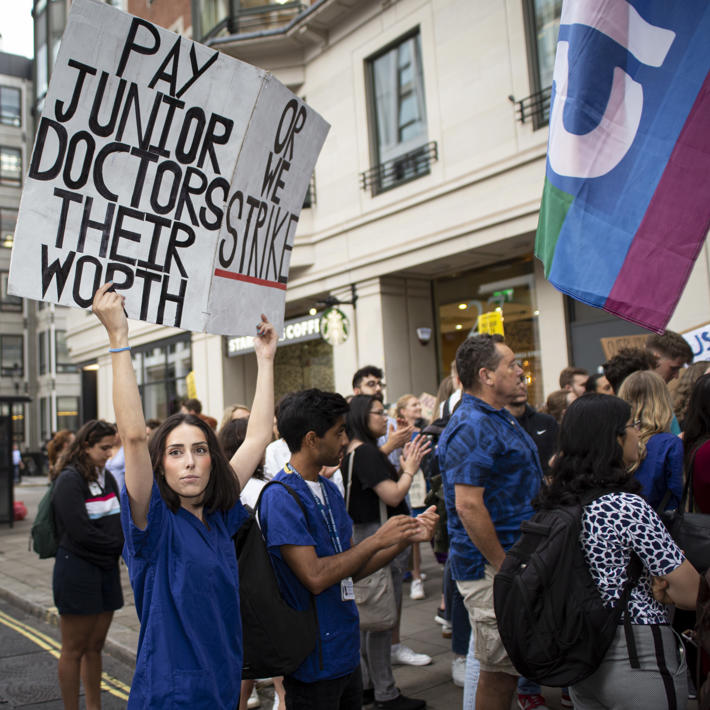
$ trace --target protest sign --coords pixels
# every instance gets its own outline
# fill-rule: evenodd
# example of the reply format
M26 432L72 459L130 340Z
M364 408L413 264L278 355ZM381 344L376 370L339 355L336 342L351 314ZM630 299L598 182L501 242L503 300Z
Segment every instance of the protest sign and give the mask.
M710 360L710 322L706 324L684 331L681 334L689 344L693 352L694 362Z
M126 310L130 318L191 330L230 335L251 335L263 311L280 331L296 225L318 153L329 129L327 122L268 73L94 0L74 0L47 94L22 197L10 268L10 294L87 309L98 286L109 280L126 299Z

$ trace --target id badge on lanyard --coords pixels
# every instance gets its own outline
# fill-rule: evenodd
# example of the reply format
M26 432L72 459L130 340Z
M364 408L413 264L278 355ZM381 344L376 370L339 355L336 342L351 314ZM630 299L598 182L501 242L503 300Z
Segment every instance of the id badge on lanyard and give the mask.
M343 602L348 601L355 601L354 586L352 577L347 577L341 581L341 599Z

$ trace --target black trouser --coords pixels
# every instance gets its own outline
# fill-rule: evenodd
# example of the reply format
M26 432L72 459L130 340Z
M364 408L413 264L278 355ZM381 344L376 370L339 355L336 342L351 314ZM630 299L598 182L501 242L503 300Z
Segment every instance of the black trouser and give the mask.
M284 677L284 686L286 694L286 710L360 710L362 706L362 682L360 666L350 674L339 678L305 683L288 676Z

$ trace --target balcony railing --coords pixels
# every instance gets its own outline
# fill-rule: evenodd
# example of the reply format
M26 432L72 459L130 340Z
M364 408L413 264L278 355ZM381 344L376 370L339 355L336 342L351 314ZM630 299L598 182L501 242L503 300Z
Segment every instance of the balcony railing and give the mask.
M543 89L520 100L516 100L513 96L509 96L510 101L515 105L516 115L517 120L522 124L532 121L534 131L544 126L549 122L549 117L552 86Z
M229 14L218 22L215 26L209 29L203 28L203 35L201 42L206 42L217 37L276 29L290 22L298 15L308 7L307 3L295 1L266 4L254 7L243 7Z
M360 174L361 189L370 191L373 196L430 173L430 165L438 159L438 146L436 141L432 141L413 150L395 158L375 166Z

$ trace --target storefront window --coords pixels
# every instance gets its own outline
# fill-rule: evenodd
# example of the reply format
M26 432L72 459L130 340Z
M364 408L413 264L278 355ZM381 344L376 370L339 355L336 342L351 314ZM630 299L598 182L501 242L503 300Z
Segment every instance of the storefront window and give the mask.
M478 316L487 313L498 312L502 315L505 341L512 348L523 367L528 389L528 402L534 406L542 405L543 401L541 358L537 320L537 313L532 257L503 263L481 269L456 274L435 281L435 295L439 328L440 378L448 375L458 347L465 338L477 332Z
M71 396L57 396L57 431L65 429L76 432L79 428L79 398Z
M321 339L317 339L277 348L274 364L275 378L275 396L277 400L287 393L313 387L328 391L335 390L333 367L333 347Z

